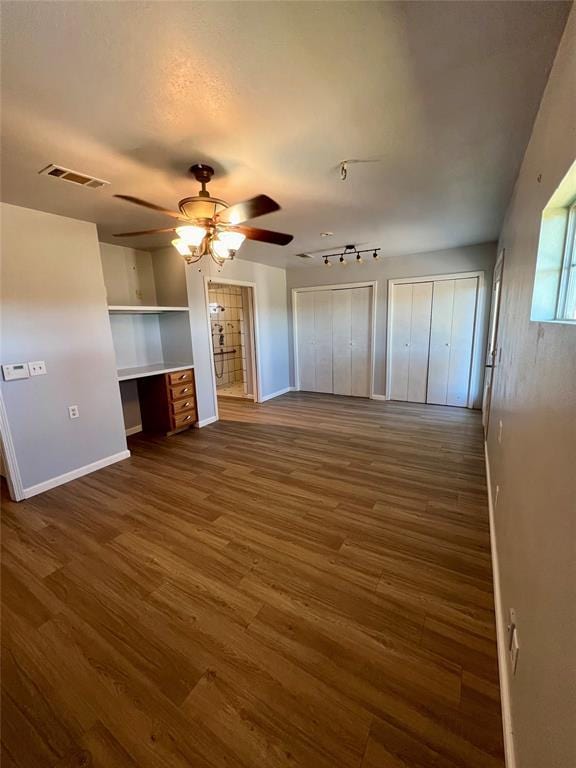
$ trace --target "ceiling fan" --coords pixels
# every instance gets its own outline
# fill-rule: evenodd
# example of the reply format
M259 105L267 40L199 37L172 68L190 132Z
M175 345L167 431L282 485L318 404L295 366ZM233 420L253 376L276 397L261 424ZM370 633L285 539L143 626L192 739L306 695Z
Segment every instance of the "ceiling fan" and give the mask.
M195 164L190 167L190 172L201 185L198 195L181 199L178 204L179 213L132 196L124 195L114 195L118 198L162 213L182 222L179 226L115 234L114 237L130 237L168 232L175 232L179 236L171 242L188 263L195 263L208 253L220 267L227 259L232 259L246 239L284 246L292 241L293 235L286 234L245 225L244 222L281 209L279 204L266 195L259 195L246 201L231 205L223 200L211 196L206 187L214 174L214 169L208 165Z

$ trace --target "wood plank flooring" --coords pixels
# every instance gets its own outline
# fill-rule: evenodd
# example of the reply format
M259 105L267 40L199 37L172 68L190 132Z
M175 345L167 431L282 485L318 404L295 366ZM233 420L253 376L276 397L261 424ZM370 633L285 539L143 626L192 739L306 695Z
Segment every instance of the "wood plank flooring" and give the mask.
M19 504L4 500L2 582L3 635L2 668L2 768L257 768L503 768L486 493L480 415L463 409L293 393L260 405L245 401L220 401L221 422L165 440L141 436L129 439L133 458Z

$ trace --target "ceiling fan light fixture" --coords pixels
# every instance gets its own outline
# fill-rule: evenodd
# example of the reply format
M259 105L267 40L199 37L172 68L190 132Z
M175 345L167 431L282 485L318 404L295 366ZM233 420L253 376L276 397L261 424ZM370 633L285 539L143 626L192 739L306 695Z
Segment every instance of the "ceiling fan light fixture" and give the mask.
M380 249L374 249L372 256L373 256L373 260L379 260L380 258L378 251Z
M181 240L188 246L197 247L201 244L206 234L205 228L192 225L188 225L176 228L176 232Z
M176 239L172 240L172 244L179 254L183 256L191 256L192 253L187 243L181 238Z
M345 267L347 264L348 263L344 257L344 255L341 255L339 259L340 264Z
M356 258L356 263L359 264L363 264L364 262L362 258L361 253L357 253Z
M329 261L328 257L325 257L324 260L324 264L329 267L332 267L332 263Z

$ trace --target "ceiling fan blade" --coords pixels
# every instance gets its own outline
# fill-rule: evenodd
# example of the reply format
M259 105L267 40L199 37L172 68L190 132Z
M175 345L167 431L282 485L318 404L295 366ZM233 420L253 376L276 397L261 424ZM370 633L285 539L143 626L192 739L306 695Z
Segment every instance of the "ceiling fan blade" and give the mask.
M293 239L293 235L258 228L247 226L235 226L229 228L230 230L244 234L246 238L251 240L265 242L276 245L284 246L290 243Z
M279 210L280 210L280 205L269 197L265 195L259 195L253 198L233 205L225 209L218 215L217 220L219 223L236 225L248 220Z
M114 234L113 237L128 237L146 235L150 235L160 233L171 232L175 231L175 228L161 228L139 231L130 232Z
M166 209L153 203L145 201L136 197L116 194L114 197L139 205L164 214L180 220L184 220L180 213Z

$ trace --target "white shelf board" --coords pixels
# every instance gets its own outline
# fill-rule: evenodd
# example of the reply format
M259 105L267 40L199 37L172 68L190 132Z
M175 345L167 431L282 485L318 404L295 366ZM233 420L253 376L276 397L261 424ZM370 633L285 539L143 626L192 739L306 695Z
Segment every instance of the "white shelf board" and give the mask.
M159 314L167 312L188 312L190 307L184 306L149 306L127 305L109 305L108 310L110 314Z
M161 374L176 372L178 371L191 369L194 367L191 363L176 365L170 365L166 363L158 363L150 365L128 368L118 369L117 372L118 381L123 381Z

